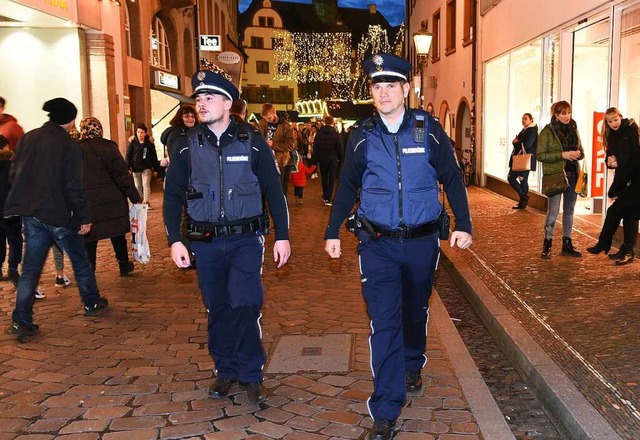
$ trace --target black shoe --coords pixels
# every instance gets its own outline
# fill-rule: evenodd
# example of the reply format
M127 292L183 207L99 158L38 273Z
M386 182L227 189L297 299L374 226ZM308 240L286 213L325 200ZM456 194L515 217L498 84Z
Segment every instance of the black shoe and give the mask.
M218 398L227 397L229 390L233 384L237 382L236 380L220 378L217 378L213 384L209 388L208 393L211 398Z
M615 261L615 265L618 266L629 264L633 262L634 258L634 251L632 250L624 253L626 254L621 258Z
M93 305L84 307L85 312L84 315L87 316L97 316L105 313L108 307L108 301L105 297L100 297L97 303Z
M12 282L16 287L18 283L20 278L20 275L17 269L10 269L9 267L7 274L7 280L11 282Z
M605 248L598 244L595 245L587 248L587 251L592 254L596 254L596 255L602 252L603 252L606 254L608 254L609 250Z
M405 382L406 392L412 392L419 391L422 387L422 379L420 371L408 371L408 369L405 373Z
M373 427L371 429L367 437L367 440L390 440L393 435L393 429L395 426L395 420L389 420L383 419L374 421Z
M544 259L549 259L551 256L552 239L544 239L543 244L543 249L541 253L541 257Z
M625 245L623 244L618 251L612 254L607 255L610 259L617 260L622 259L625 255L627 253Z
M514 206L512 206L512 209L523 209L525 208L527 203L526 200L528 200L528 196L525 194L521 194L518 196L520 196L518 204Z
M561 250L562 255L566 256L577 257L581 257L582 253L578 251L574 248L572 243L572 239L568 237L563 237L562 252Z
M241 388L247 392L248 402L254 404L260 404L266 401L268 398L266 391L261 382L255 382L249 383L243 382L239 382Z
M120 276L126 276L131 272L134 270L134 263L130 261L126 260L128 261L118 261Z
M18 341L22 341L27 339L39 333L39 326L34 323L26 323L22 321L14 321L12 325L12 333L16 335Z

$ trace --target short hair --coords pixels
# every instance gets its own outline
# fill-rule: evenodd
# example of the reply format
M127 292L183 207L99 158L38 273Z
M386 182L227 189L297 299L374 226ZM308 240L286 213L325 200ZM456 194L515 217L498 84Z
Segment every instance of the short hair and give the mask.
M563 100L564 101L559 101L553 104L551 108L551 114L554 116L558 114L560 114L566 110L571 111L571 106L568 102Z
M4 98L2 97L0 97L0 106L3 107L5 106L6 102Z
M268 114L272 113L276 111L275 107L270 103L266 103L262 105L261 112L260 111L261 116L264 116Z
M190 105L185 105L180 107L169 123L170 126L175 127L183 124L182 117L186 114L190 114L197 115L195 108Z
M334 118L330 115L325 115L323 119L323 123L326 125L333 126L334 124Z
M247 104L244 100L239 98L234 100L230 109L230 114L242 115L246 109L247 108Z
M148 130L147 126L143 123L137 123L136 126L136 130L139 129L143 130L146 134L148 131Z

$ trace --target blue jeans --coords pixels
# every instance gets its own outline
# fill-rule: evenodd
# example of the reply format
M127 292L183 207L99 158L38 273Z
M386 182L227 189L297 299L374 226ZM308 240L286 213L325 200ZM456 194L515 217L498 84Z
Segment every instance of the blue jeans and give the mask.
M545 239L552 239L553 237L556 222L560 209L561 200L563 203L563 216L562 220L563 232L563 237L571 238L574 218L574 209L577 199L577 194L574 189L577 181L577 177L575 173L567 173L567 178L569 185L563 193L554 196L548 197L548 208L545 223Z
M78 286L82 300L85 306L91 306L97 303L100 297L95 276L87 257L82 236L74 230L64 227L51 226L43 223L34 217L23 217L22 221L25 238L25 253L22 268L22 272L18 286L16 305L12 317L14 321L33 322L33 305L35 298L35 292L45 260L53 240L63 251L71 261L76 282Z

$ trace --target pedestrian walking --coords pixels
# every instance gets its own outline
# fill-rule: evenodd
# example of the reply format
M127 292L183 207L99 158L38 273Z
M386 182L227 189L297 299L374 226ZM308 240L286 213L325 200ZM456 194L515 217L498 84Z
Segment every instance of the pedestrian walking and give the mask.
M323 125L319 130L315 137L311 162L312 165L319 164L322 185L323 197L322 195L324 205L331 206L332 197L339 164L344 160L343 155L344 149L341 138L334 125L334 118L328 115L323 118Z
M155 146L148 133L148 129L144 123L138 123L136 127L136 136L131 141L128 147L125 158L127 166L133 174L135 186L143 200L143 203L148 205L151 210L150 200L151 190L151 178L154 170L158 169L159 163L156 151Z
M443 185L456 217L455 231L451 235L450 245L466 249L472 244L470 216L466 192L450 141L439 123L425 111L405 108L405 104L410 88L408 80L412 67L408 62L392 54L378 54L365 60L363 67L369 78L370 89L377 115L363 120L351 132L346 151L346 157L325 236L325 250L333 258L340 258L339 228L352 208L360 189L360 203L354 218L350 217L349 223L359 239L358 249L363 293L371 323L370 347L374 389L366 404L374 422L368 436L368 440L389 440L392 436L407 393L422 388L421 370L425 364L426 330L429 313L429 302L439 250L439 231L449 228L447 222L440 220L442 207L439 201L439 180Z
M294 194L295 200L298 204L302 204L302 200L304 195L304 189L307 183L307 175L311 174L315 171L316 167L315 165L307 166L304 163L302 156L298 154L298 159L297 170L292 171L290 178L292 184L294 188Z
M231 102L239 97L238 89L221 73L205 70L193 74L192 83L200 125L188 132L185 145L180 147L168 170L165 183L164 218L174 263L181 269L190 265L190 255L180 236L182 208L185 203L189 220L188 231L192 250L198 262L197 271L202 297L208 313L208 349L215 363L216 379L209 389L209 395L215 399L227 396L232 385L237 381L247 393L249 403L262 403L268 398L262 383L266 356L262 345L260 319L264 296L261 276L265 234L268 226L261 195L265 194L275 225L275 240L273 256L278 268L286 263L290 255L287 206L271 150L260 133L247 124L238 124L230 115Z
M21 216L26 248L20 279L18 284L16 305L12 317L12 329L20 341L39 333L39 326L33 322L33 307L35 290L50 246L53 240L71 260L75 277L84 306L84 315L95 316L107 310L108 300L100 296L93 271L86 255L82 236L88 233L91 227L82 181L82 158L79 144L68 135L69 129L74 125L77 112L75 105L63 98L55 98L44 103L43 110L49 112L49 121L42 126L27 133L17 146L10 170L11 187L5 203L5 217Z
M538 129L533 120L533 116L529 113L525 113L522 117L522 122L523 128L512 141L513 149L509 162L508 182L516 191L519 197L519 201L517 205L513 206L513 209L525 209L528 204L529 196L528 194L529 190L528 179L530 171L536 171L537 162L536 156L538 133ZM531 170L521 171L515 171L512 169L513 165L513 157L522 154L531 154L529 166Z
M548 205L545 224L543 247L541 257L547 259L551 257L552 240L556 222L560 209L560 203L563 202L563 211L562 224L563 228L562 247L562 255L574 257L581 257L582 253L575 249L571 238L573 228L574 212L577 196L575 189L578 171L578 160L584 159L584 153L576 123L572 118L572 107L567 101L560 101L553 104L551 109L552 117L551 122L544 127L539 136L538 141L537 160L542 163L543 176L542 181L542 191L548 198Z
M634 259L634 248L637 240L638 230L638 219L635 213L640 205L640 150L637 125L633 120L625 119L617 108L613 107L605 112L602 134L603 143L606 153L605 161L608 168L615 170L614 178L607 195L615 201L607 210L606 216L597 244L586 249L593 254L608 253L611 247L613 236L617 230L621 220L623 220L623 243L619 251L608 256L618 265L630 264Z
M80 122L80 140L79 144L82 152L84 188L92 221L92 228L84 237L85 248L93 270L95 273L98 242L103 239L110 239L118 265L120 276L125 276L134 270L134 264L129 258L129 250L126 235L130 230L129 207L127 199L133 204L140 203L141 199L116 143L103 137L103 129L99 119L92 117L87 117Z
M260 131L267 141L268 144L273 151L280 175L283 192L287 195L288 186L291 170L287 166L290 160L290 154L296 147L292 127L283 117L278 115L274 106L269 103L267 103L262 106L261 115L264 118L259 121L259 127Z
M2 266L7 258L7 279L17 285L19 278L18 267L22 260L23 240L21 229L21 223L19 217L5 218L3 214L0 220L0 279L2 279L3 271ZM14 152L10 149L8 138L0 133L0 212L3 212L4 203L9 192L9 172ZM8 256L7 253L7 245L8 247Z

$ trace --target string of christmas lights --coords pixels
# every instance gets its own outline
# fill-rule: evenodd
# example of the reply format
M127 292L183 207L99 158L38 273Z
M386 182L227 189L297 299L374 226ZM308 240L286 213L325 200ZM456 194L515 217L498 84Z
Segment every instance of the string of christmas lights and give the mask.
M341 84L347 83L350 79L351 53L351 35L347 33L292 33L280 30L274 32L274 45L276 69L274 80L281 81L293 81L301 83L328 81Z

